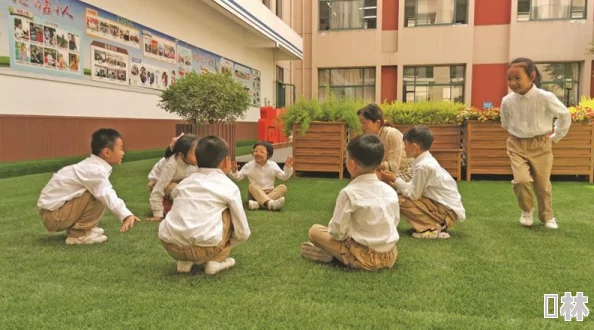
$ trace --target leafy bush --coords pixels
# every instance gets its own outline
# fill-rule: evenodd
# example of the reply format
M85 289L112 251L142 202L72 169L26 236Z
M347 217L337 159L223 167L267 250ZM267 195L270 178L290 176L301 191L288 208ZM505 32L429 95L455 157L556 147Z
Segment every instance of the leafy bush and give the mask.
M455 103L447 101L433 102L428 101L424 102L406 103L400 101L396 101L390 104L386 103L381 105L384 114L384 118L391 123L397 125L417 125L460 124L462 120L459 114L465 109L465 105L461 103Z
M294 104L288 107L287 112L282 116L285 134L288 136L292 134L293 126L299 124L301 129L300 131L303 135L308 129L312 121L331 122L345 122L349 130L357 135L361 130L359 119L355 112L366 104L363 100L338 99L331 95L326 100L321 102L317 100L307 100L302 98Z
M461 122L469 120L477 120L483 122L491 122L489 121L500 122L501 120L500 113L500 109L498 108L482 109L478 109L473 107L469 109L465 109L459 113L459 117Z

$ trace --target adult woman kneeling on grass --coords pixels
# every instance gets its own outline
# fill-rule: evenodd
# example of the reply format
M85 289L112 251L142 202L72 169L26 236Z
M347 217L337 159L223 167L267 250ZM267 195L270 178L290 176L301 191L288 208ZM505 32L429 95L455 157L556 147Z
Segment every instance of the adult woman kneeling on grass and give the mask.
M385 151L383 160L378 170L385 170L394 173L396 177L401 178L405 181L410 181L412 177L411 159L407 157L404 149L403 134L397 129L389 125L384 119L382 110L377 104L373 103L358 110L357 113L359 117L362 129L364 133L378 135L380 139L384 144Z

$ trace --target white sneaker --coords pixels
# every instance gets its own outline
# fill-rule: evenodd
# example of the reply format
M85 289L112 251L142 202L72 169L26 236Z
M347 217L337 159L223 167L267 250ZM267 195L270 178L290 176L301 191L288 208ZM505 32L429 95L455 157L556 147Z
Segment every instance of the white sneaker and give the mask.
M235 264L235 259L231 258L227 258L222 262L210 261L206 263L205 272L208 275L213 275L223 270L233 267Z
M103 243L108 240L107 236L100 234L96 234L92 232L91 233L81 237L76 238L70 237L66 238L66 244L71 245L86 245Z
M526 212L522 211L522 216L521 214L520 222L523 226L528 227L532 226L533 222L533 211L535 210L530 210L532 211Z
M248 209L251 210L256 210L260 208L260 204L256 201L250 200L248 202Z
M558 229L558 223L557 225L556 221L554 217L553 219L548 221L545 223L545 227L549 229Z
M96 227L92 229L91 232L96 234L99 235L103 235L104 233L104 229L99 227Z
M194 263L190 261L177 261L177 272L180 273L187 273L191 272L192 267Z
M282 197L276 200L272 200L268 202L268 209L271 210L280 210L284 205L285 201L285 197Z

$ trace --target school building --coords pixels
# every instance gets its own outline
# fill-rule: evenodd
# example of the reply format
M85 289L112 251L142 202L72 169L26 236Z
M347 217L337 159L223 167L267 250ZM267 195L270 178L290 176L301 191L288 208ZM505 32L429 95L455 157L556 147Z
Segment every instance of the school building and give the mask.
M507 63L517 57L527 57L536 61L543 76L543 88L551 90L566 104L578 103L580 97L593 95L593 56L585 53L594 39L594 1L580 0L293 0L294 28L304 39L304 60L296 62L293 72L297 93L307 97L325 99L328 89L338 96L365 97L379 102L396 100L410 102L425 100L451 100L482 108L485 103L498 106L503 96L507 94L506 75Z
M281 1L266 5L257 0L98 0L53 0L40 2L31 0L0 0L0 158L0 163L89 154L90 133L100 127L114 127L124 134L126 150L141 150L165 147L175 134L175 125L184 122L158 106L160 91L153 88L137 87L127 83L124 72L103 68L94 64L107 62L106 67L125 66L121 56L129 55L130 76L138 72L133 66L141 62L156 73L163 74L161 67L177 70L175 56L166 57L177 45L177 55L181 55L180 45L191 45L205 54L193 52L194 70L200 71L201 65L196 63L211 55L228 63L235 63L252 75L242 76L251 80L258 73L260 81L251 85L254 101L247 114L237 125L237 140L256 139L260 105L275 105L277 90L277 71L291 82L291 60L303 60L303 39L291 28L292 8ZM70 52L70 66L58 71L56 57ZM141 71L139 85L149 83ZM80 46L68 48L68 41L80 42ZM159 75L156 81L166 85L169 81ZM82 68L71 64L79 58ZM40 48L43 52L45 60L39 54ZM92 48L105 47L98 51Z

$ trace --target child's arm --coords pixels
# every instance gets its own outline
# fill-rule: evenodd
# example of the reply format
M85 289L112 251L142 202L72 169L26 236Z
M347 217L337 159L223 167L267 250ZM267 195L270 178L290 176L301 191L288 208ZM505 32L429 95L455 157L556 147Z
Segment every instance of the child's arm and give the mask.
M397 178L394 184L397 191L401 193L404 196L413 200L417 200L421 198L425 189L428 180L429 174L429 169L426 169L420 166L414 168L412 180L410 182L406 182L400 178Z
M503 128L507 130L508 128L507 108L506 104L505 99L503 99L500 108L500 114L501 124L502 128Z
M292 156L288 156L285 162L284 170L281 170L277 163L273 163L276 165L275 171L276 169L276 177L282 181L286 181L292 176L293 172L293 158Z
M551 114L553 118L557 118L554 123L554 131L550 138L554 143L558 142L568 133L571 123L571 118L570 114L568 110L565 106L554 94L551 93L547 95L547 109Z
M238 172L237 170L238 168L236 160L232 164L231 171L229 172L229 176L234 180L239 182L240 181L244 179L249 173L251 168L250 162L249 162L242 167Z
M150 195L150 206L153 213L153 217L151 220L154 218L163 218L164 209L163 206L163 198L165 194L165 189L171 182L176 172L177 167L177 163L175 159L175 156L171 156L163 167L159 177Z
M353 211L352 208L352 204L346 192L343 189L340 193L337 199L334 211L333 216L328 226L328 230L333 239L341 241L347 239L350 227L351 215Z
M228 205L231 215L231 221L233 225L233 232L231 240L231 247L235 246L247 240L251 233L243 207L240 190L235 185L235 189L228 201Z

